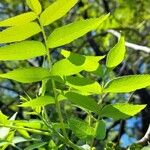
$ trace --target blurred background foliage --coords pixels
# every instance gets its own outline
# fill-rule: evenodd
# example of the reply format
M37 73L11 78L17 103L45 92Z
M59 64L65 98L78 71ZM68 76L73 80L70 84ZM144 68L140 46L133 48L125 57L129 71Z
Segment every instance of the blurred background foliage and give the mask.
M122 64L117 67L110 75L109 73L109 78L113 78L115 76L119 76L131 74L138 74L143 73L145 74L150 72L150 49L147 47L150 47L150 0L83 0L79 0L79 2L66 16L59 20L55 22L50 26L46 27L47 35L51 32L56 28L76 20L80 20L84 18L98 17L109 12L111 15L107 21L101 25L97 31L90 32L85 36L69 44L62 47L56 48L51 51L51 54L55 60L61 59L63 57L58 54L61 48L87 55L100 55L107 54L110 49L116 44L118 38L114 33L121 34L125 35L126 41L130 42L130 44L136 44L134 48L128 45L127 48L127 53L125 59ZM146 102L147 106L146 108L142 113L137 116L121 122L107 119L107 135L105 141L111 141L116 143L120 140L120 144L123 148L133 143L142 137L145 133L149 125L150 121L150 89L142 89L134 92L130 100L131 102L145 104ZM28 95L33 98L38 94L40 83L30 84L20 84L20 83L8 80L0 80L0 109L4 113L10 116L17 111L19 111L18 118L23 119L33 119L34 116L29 117L22 109L16 106L20 101L20 95L24 96ZM26 5L25 0L0 0L0 20L1 20L29 11L28 7ZM41 66L43 61L44 60L40 57L26 61L14 61L0 62L0 73L7 72L16 68L28 66ZM105 98L105 103L126 102L129 98L131 94L111 94ZM86 118L85 114L79 109L72 110L70 107L66 106L64 113L70 114L72 111L76 113L76 115L83 119L87 119ZM99 69L98 76L93 76L93 78L97 78L101 82L101 78L105 78L106 82L108 79L108 75L104 73L105 67L102 65L106 62L104 60L103 63ZM57 120L57 116L55 111L51 106L50 111L50 116L53 121ZM41 3L44 9L55 0L41 0ZM97 149L101 149L103 143L98 142L94 144L97 145ZM41 40L42 39L39 35L31 38L33 39L37 39ZM143 46L143 49L137 46Z

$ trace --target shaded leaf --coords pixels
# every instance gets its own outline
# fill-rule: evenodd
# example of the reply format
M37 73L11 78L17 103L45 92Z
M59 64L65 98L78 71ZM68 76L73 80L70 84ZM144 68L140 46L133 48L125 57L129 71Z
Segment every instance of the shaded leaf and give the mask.
M124 37L121 37L117 44L110 50L107 56L106 65L108 68L112 68L117 66L118 65L123 61L125 54L126 51L125 46L125 42Z
M42 147L48 143L46 142L40 142L33 144L25 148L24 150L32 150Z
M5 20L0 21L0 27L14 26L18 26L22 25L26 23L28 23L36 19L38 17L34 14L36 13L30 12L26 12L28 13L23 13L19 15L9 18Z
M82 95L77 93L71 92L67 92L65 95L70 101L80 107L82 107L90 111L98 113L100 112L100 109L98 105L95 100L87 96Z
M150 85L150 75L127 75L129 76L124 76L116 78L107 83L105 87L104 88L103 92L107 92L118 93L130 92L140 89L144 88Z
M105 138L106 134L106 122L105 124L104 120L99 120L96 125L96 132L95 130L96 134L96 138L100 140L103 140Z
M35 57L44 55L46 54L46 50L44 45L40 42L36 41L23 41L23 42L12 44L6 46L0 47L0 60L23 60Z
M64 16L78 1L79 0L58 0L52 4L47 8L44 10L40 17L41 22L43 26L49 25L50 24Z
M41 5L39 1L40 0L26 0L27 4L31 10L32 10L38 15L41 13L42 9Z
M90 125L89 127L89 124L85 122L78 119L72 118L70 119L69 119L68 123L70 128L74 133L75 135L81 139L86 139L87 138L94 137L94 127L93 129Z
M24 83L28 83L40 81L49 77L49 73L50 74L48 69L46 69L38 67L37 68L35 67L31 67L29 68L22 68L16 69L7 73L3 74L0 74L0 77L3 78L11 79L16 81Z
M88 32L97 28L103 21L107 19L109 15L105 15L99 18L90 19L78 21L64 26L59 28L55 29L52 33L48 38L48 44L49 48L52 48L64 45L69 43L82 36Z
M135 105L127 103L115 103L117 104L106 105L101 111L101 116L106 117L112 118L117 120L118 119L125 119L135 115L140 112L140 111L146 107L146 105Z
M3 43L9 43L13 42L22 41L29 38L30 37L40 32L41 30L40 26L36 23L34 22L30 22L32 23L23 24L25 25L11 27L6 29L1 32L0 33L0 41L1 45Z

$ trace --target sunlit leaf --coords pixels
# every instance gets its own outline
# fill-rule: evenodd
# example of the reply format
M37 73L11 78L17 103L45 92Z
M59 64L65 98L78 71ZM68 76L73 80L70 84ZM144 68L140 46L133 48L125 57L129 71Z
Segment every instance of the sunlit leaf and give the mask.
M101 92L101 87L99 83L95 81L82 77L73 76L69 76L65 78L66 82L66 86L67 85L80 91L85 92L91 94L100 94Z
M5 20L0 21L0 27L14 26L18 26L22 25L26 23L28 23L36 19L37 17L34 12L26 12L28 13L23 13L19 15L9 18Z
M27 4L31 10L32 10L38 15L41 13L42 9L41 5L39 1L40 0L26 0Z
M150 75L127 75L129 76L124 76L116 78L107 83L105 87L104 88L103 92L107 92L118 93L130 92L140 89L144 88L150 85Z
M44 26L48 25L64 16L78 1L79 0L58 0L52 4L44 10L40 17L41 22L43 26Z
M55 29L52 33L48 38L48 44L49 48L52 48L64 45L69 43L82 36L88 32L97 28L103 21L107 19L109 15L104 15L106 16L103 16L99 18L90 19L78 21L64 26L59 28Z
M140 111L146 107L146 105L135 105L127 103L116 103L118 104L114 104L106 105L101 111L101 116L115 119L117 120L118 119L125 119L135 115L140 112Z
M49 73L50 74L48 69L46 69L38 67L37 68L35 67L31 67L29 68L22 68L16 69L7 73L1 74L0 75L1 78L5 78L14 80L20 82L24 83L28 83L40 81L49 77Z
M22 60L31 58L44 55L46 54L46 50L44 45L40 42L36 41L23 41L23 42L12 44L6 46L0 47L0 60Z
M40 26L36 23L34 22L30 22L32 23L23 24L25 25L11 27L6 29L1 32L0 33L0 41L1 45L3 43L9 43L13 42L22 41L29 38L30 37L40 32L41 30Z
M115 67L120 64L123 60L125 55L126 50L125 47L125 42L124 37L121 37L117 44L110 50L107 56L106 66L109 68L111 68Z

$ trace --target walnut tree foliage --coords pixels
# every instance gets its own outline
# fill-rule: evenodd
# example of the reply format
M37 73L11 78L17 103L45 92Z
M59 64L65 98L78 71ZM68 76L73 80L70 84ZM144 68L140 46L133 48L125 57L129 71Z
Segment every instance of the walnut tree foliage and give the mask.
M45 7L37 0L26 0L25 7L28 7L28 12L23 12L19 14L0 21L0 27L2 27L0 34L0 61L5 62L9 65L13 62L15 66L13 70L3 72L0 75L2 81L7 79L11 82L19 84L18 86L26 86L30 85L31 89L33 85L37 88L32 90L32 94L25 91L22 92L18 91L20 97L20 101L12 106L16 112L10 117L1 111L0 114L0 146L2 150L9 148L30 150L35 149L44 150L51 149L55 150L60 149L91 150L98 149L97 145L101 144L103 148L107 150L112 149L120 149L120 147L115 145L106 139L107 133L107 126L108 120L118 121L127 119L137 114L144 109L147 105L130 102L130 97L124 102L105 102L105 98L120 93L124 94L128 93L132 93L137 90L150 86L150 74L139 74L119 76L113 75L113 71L123 62L127 54L125 43L127 38L122 34L116 43L111 47L106 55L91 55L83 53L79 53L78 50L69 49L66 45L76 42L80 42L82 36L92 32L95 34L110 26L112 17L111 13L106 13L96 17L80 18L62 25L54 24L64 19L68 14L79 2L78 0L57 0L49 4ZM36 59L40 59L41 65L34 65ZM22 109L22 117L17 117ZM26 64L26 62L33 63L32 66ZM118 26L117 22L111 25ZM55 55L59 55L59 57L53 56L56 51Z

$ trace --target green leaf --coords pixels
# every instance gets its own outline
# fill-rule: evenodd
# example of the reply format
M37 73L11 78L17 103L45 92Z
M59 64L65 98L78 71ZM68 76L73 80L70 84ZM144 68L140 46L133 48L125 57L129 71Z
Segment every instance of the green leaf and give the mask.
M76 74L84 70L87 71L91 72L96 70L97 69L99 65L99 61L105 57L106 56L87 56L81 55L74 53L72 53L68 51L63 50L62 53L66 58L67 56L67 59L63 59L55 63L52 68L51 73L52 76L68 76Z
M126 50L125 46L125 42L124 37L121 37L117 44L110 50L107 56L106 65L108 68L112 68L117 66L118 65L123 61L125 54Z
M38 15L41 13L42 9L41 5L39 1L40 0L26 0L27 4L31 10L32 10Z
M81 139L84 139L94 137L94 127L93 129L90 125L89 127L89 124L84 121L79 120L79 119L72 118L70 119L69 119L68 123L70 128L74 133L75 135Z
M72 92L68 92L65 94L65 98L66 97L73 103L80 107L82 107L90 111L98 113L100 112L100 109L98 105L95 100L90 97L82 95L77 93Z
M40 17L41 22L43 26L49 25L50 24L64 16L78 1L79 0L58 0L52 4L47 8L44 10Z
M40 143L36 143L29 146L24 149L25 150L32 150L37 149L41 147L42 147L48 143L46 142L38 142Z
M22 25L26 23L28 23L36 19L37 17L34 12L29 12L25 13L12 17L5 20L0 21L0 27L14 26L18 26Z
M55 104L55 99L53 97L49 96L42 96L37 98L36 98L21 104L20 106L23 107L32 107L32 108L45 106L51 104Z
M11 27L6 29L1 32L0 33L0 41L1 45L3 43L9 43L13 42L22 41L29 38L30 37L40 32L41 32L41 28L40 27L37 23L33 22L25 24L24 25Z
M41 56L46 54L46 50L44 45L40 42L36 41L23 41L23 42L12 44L2 47L0 47L0 60L4 60L2 61L9 60L22 60L29 59L34 57Z
M146 105L135 105L127 103L115 103L117 104L106 105L101 111L101 116L115 119L116 120L121 119L125 119L135 115L140 112L140 111L146 107Z
M73 88L86 93L91 94L100 94L101 92L101 87L99 83L95 81L82 77L73 76L69 76L65 78L66 82L66 86L67 85Z
M38 67L37 68L35 67L31 67L29 68L22 68L16 69L7 73L3 74L0 74L0 77L3 78L11 79L16 81L24 83L28 83L40 81L49 77L49 73L50 74L48 69L46 69Z
M150 85L150 75L127 75L129 76L124 76L116 78L107 83L105 87L104 88L103 92L107 92L118 93L130 92L140 89L144 88Z
M106 134L106 124L104 120L101 120L97 122L96 127L96 132L95 130L96 134L96 138L100 140L103 140L105 138Z
M108 18L109 14L107 15L105 15L99 18L90 19L78 21L64 26L56 29L52 32L52 34L48 37L48 41L47 41L49 48L52 48L64 45L69 43L82 36L90 31L95 29Z
M3 124L7 124L8 122L8 116L4 115L0 110L0 123Z

